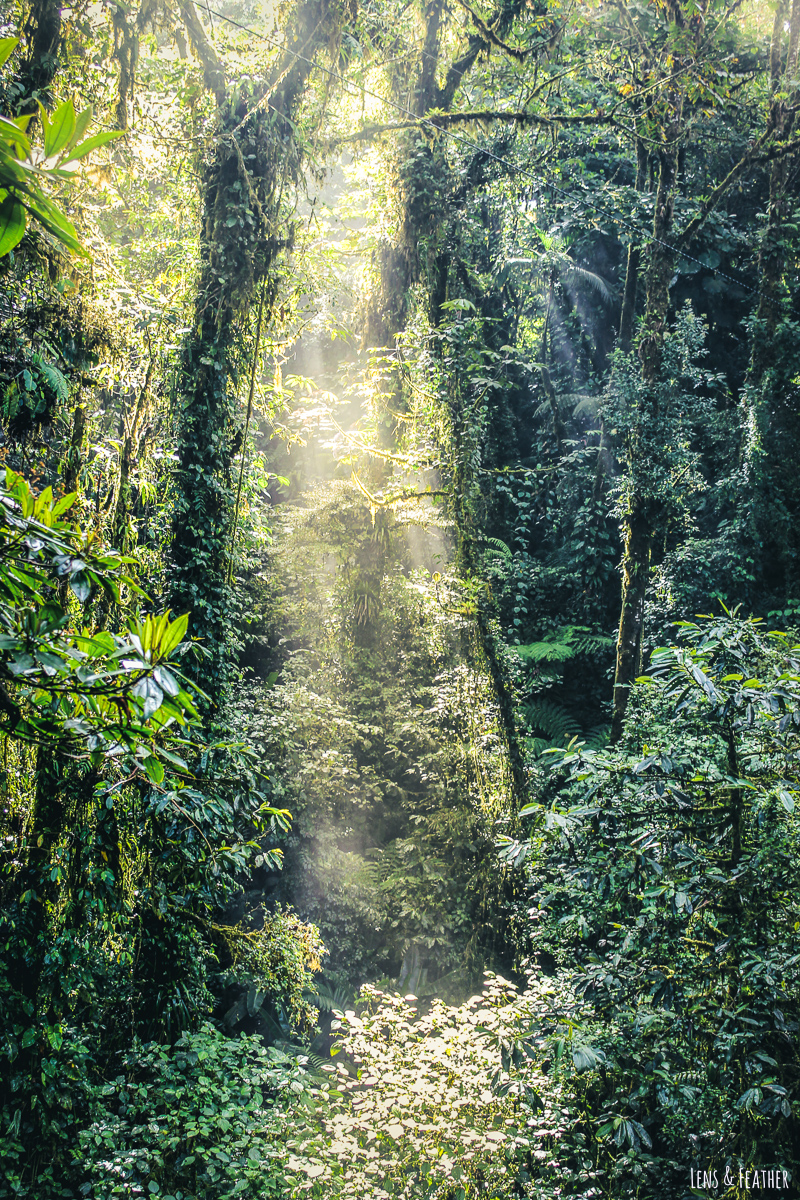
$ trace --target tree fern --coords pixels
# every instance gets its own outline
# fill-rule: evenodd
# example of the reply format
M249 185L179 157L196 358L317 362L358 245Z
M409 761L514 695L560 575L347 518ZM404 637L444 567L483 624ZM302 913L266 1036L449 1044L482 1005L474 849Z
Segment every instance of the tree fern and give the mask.
M546 737L551 744L564 744L581 733L580 725L567 711L564 707L553 701L536 698L525 705L524 712L530 727Z
M594 750L602 749L608 742L610 727L607 723L593 726L584 733L576 719L556 702L538 698L526 705L524 711L531 729L539 733L526 739L529 749L536 758L548 749L567 747L570 741L576 738L589 749Z
M616 644L616 638L591 632L587 627L584 631L581 627L574 627L575 635L575 654L592 655L612 651Z
M564 626L545 636L541 641L515 647L522 660L536 662L564 662L579 655L592 655L610 651L615 645L614 639L605 635L592 632L588 626Z
M543 240L548 236L539 231L545 247L545 252L535 257L515 257L506 259L506 265L519 265L531 267L531 275L545 281L558 279L563 283L568 283L579 289L591 291L604 303L610 305L615 301L615 291L603 277L576 263L560 246L560 240L551 239Z
M555 401L560 410L571 407L573 417L588 415L594 417L598 415L599 397L589 395L582 393L562 392L555 395ZM552 404L548 397L534 411L534 416L538 417L546 415L552 412ZM535 367L540 364L531 364Z
M574 394L568 398L576 401L573 411L573 417L577 418L581 416L597 417L599 410L599 398L595 396Z
M523 660L533 662L563 662L572 658L576 652L575 648L569 639L560 635L562 630L548 635L542 641L513 647Z

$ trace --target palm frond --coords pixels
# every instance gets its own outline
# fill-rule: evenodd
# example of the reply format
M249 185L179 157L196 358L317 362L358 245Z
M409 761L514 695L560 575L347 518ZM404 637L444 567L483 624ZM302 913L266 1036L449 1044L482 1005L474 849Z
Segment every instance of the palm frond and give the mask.
M611 304L615 298L612 288L600 275L576 264L573 259L569 259L569 265L562 268L563 274L566 279L588 288L596 293L604 303Z
M314 991L305 992L305 999L322 1013L335 1012L343 1012L355 1006L355 996L350 990L340 985L333 987L324 982L320 982Z

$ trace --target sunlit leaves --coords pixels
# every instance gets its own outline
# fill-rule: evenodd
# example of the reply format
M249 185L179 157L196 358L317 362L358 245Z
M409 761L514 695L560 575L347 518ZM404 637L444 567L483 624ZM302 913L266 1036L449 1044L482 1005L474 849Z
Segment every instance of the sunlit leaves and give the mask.
M24 234L26 223L25 209L22 204L13 193L7 193L0 203L0 257L12 249L19 241ZM2 165L0 161L0 170Z
M126 572L127 560L85 535L63 518L75 498L69 495L55 502L50 487L36 497L22 477L9 472L0 499L0 533L4 550L0 565L0 679L5 675L9 692L5 715L7 732L26 740L49 738L83 741L87 752L133 750L151 736L151 730L192 723L196 717L194 702L169 662L183 652L188 617L173 619L169 613L132 618L125 633L71 629L67 612L57 600L58 588L67 585L79 604L87 605L97 590L116 600L122 587L140 591ZM156 759L149 772L160 783L164 772Z
M59 181L70 178L78 161L121 134L117 131L102 132L82 140L92 118L91 107L77 114L72 101L62 102L51 118L40 103L39 114L44 137L43 149L33 145L26 134L30 116L12 120L0 116L0 258L12 250L24 235L29 217L33 217L43 228L70 250L83 252L77 231L58 206L51 201L45 192ZM4 39L0 45L0 59L12 51L17 39Z
M19 39L15 37L0 38L0 67L3 66L19 43Z
M540 1069L542 1038L536 1015L547 1010L546 990L537 986L517 998L515 987L500 977L488 975L483 991L459 1006L448 1006L439 1001L420 1006L415 996L387 995L367 986L358 1012L350 1008L335 1024L340 1041L327 1089L320 1089L322 1130L303 1118L297 1119L288 1167L296 1178L294 1195L303 1195L307 1178L320 1178L326 1194L353 1200L361 1196L432 1196L455 1185L462 1198L516 1194L512 1189L536 1179L535 1162L545 1168L543 1146L566 1132L559 1088L546 1080Z

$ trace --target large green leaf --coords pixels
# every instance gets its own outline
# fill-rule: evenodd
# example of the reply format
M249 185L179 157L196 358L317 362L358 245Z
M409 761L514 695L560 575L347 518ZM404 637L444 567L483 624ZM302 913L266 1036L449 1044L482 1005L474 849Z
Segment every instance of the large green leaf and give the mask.
M72 137L72 144L75 145L81 141L89 126L93 113L93 109L90 104L85 110L76 115L76 119L75 126Z
M0 38L0 66L3 66L19 43L19 39L15 37Z
M85 253L74 227L59 209L40 192L33 197L27 198L24 202L27 209L39 222L45 229L70 249L80 253Z
M45 154L48 159L55 156L68 145L76 127L76 114L72 102L68 100L61 104L54 114L52 120L48 118L45 109L39 104L40 115L45 139Z
M83 158L94 150L106 144L111 141L123 136L123 131L106 131L93 135L71 149L69 155L68 163L64 163L66 168L68 164Z
M70 577L69 584L70 588L80 603L84 603L91 597L91 582L87 574L82 571L78 571Z
M20 190L30 193L35 185L30 166L23 163L15 155L8 152L8 143L4 138L5 130L0 127L0 188Z
M0 115L0 138L8 145L13 145L17 153L29 155L31 148L25 131L31 117L18 118L14 120Z
M10 192L0 204L0 257L4 256L18 244L25 232L26 226L25 210L16 196Z

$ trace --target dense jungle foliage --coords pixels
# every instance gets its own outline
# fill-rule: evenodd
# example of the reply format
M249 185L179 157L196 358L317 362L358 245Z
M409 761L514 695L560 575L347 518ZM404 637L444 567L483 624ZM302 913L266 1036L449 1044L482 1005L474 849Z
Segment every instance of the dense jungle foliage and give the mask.
M800 1155L800 0L171 0L6 0L0 29L0 1200L216 1200L318 1197L456 1200L790 1195Z

